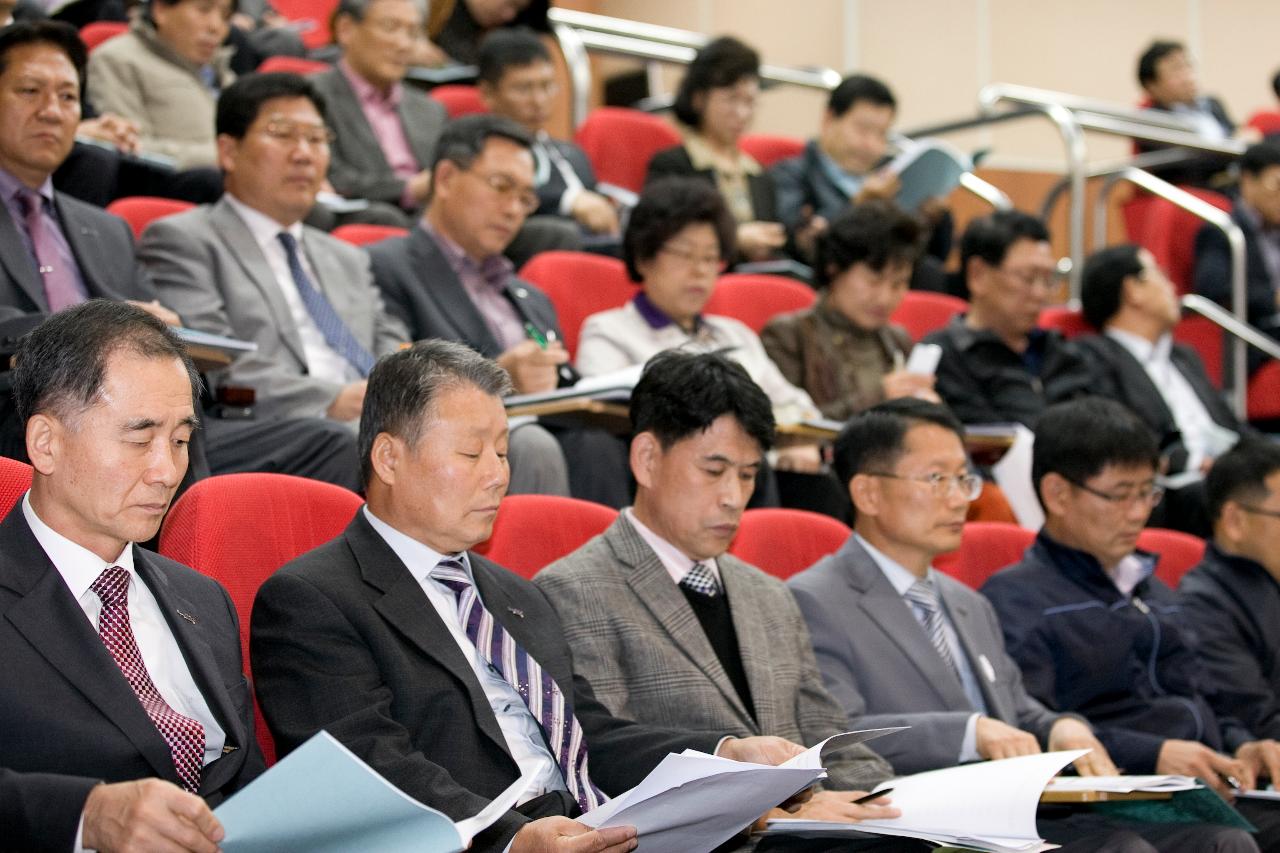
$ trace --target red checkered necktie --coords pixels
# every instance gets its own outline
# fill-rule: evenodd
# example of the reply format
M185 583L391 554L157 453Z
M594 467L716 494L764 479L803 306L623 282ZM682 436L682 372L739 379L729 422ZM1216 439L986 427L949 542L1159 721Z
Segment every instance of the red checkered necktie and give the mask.
M146 669L132 630L128 610L128 594L129 572L118 566L111 566L104 570L90 588L101 600L103 605L99 618L99 632L101 639L140 701L144 709L170 748L177 774L187 790L194 793L199 789L205 746L204 729L202 723L176 712L160 694Z

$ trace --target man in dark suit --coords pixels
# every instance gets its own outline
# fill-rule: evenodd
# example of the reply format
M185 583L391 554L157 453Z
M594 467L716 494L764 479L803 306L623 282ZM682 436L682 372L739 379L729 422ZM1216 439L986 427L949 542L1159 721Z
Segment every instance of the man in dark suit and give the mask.
M1280 223L1280 142L1268 141L1251 146L1240 159L1240 193L1231 213L1232 219L1244 234L1246 253L1245 262L1247 322L1280 338L1280 239L1276 236ZM1232 260L1227 237L1216 227L1205 224L1196 235L1195 250L1194 285L1196 292L1230 309L1232 305ZM1262 353L1250 349L1250 367L1255 368L1263 362Z
M5 675L0 684L0 848L41 851L147 849L214 850L223 833L210 809L265 769L253 732L252 697L243 674L236 613L228 595L216 582L133 544L153 538L185 471L199 381L181 343L155 318L124 303L95 300L62 311L30 334L19 350L13 385L34 470L31 489L0 525L0 647L4 647Z
M19 337L51 312L90 298L130 301L172 326L183 324L178 314L157 302L153 283L135 260L132 234L124 220L54 190L50 177L70 152L79 116L79 102L66 96L79 92L85 52L76 32L66 25L43 22L16 24L0 32L0 58L7 95L0 97L0 350L11 353ZM318 422L231 421L211 416L199 434L191 475L268 470L313 477L351 487L358 485L351 439ZM24 459L22 427L6 397L0 413L0 452ZM19 97L17 82L37 80L43 101ZM343 442L347 443L347 462L340 462Z
M555 71L549 52L537 35L528 29L496 29L485 37L481 45L478 68L478 81L481 95L493 113L516 121L534 136L535 185L540 203L533 215L569 218L590 234L619 236L619 221L617 210L611 200L598 192L596 175L583 149L574 142L552 138L546 131L558 89Z
M456 119L442 134L433 171L432 193L425 215L407 237L387 240L370 247L373 275L391 313L405 323L412 339L438 338L460 342L493 359L511 375L515 393L543 393L574 380L553 304L539 289L515 276L513 264L502 254L538 203L533 184L532 138L511 120L483 114ZM600 434L573 429L573 440L564 440L565 431L557 434L569 463L570 484L574 495L618 506L626 504L625 449ZM609 473L598 477L592 469L600 468L598 452L616 457ZM518 430L518 434L543 428L531 424Z
M414 0L342 0L334 15L334 35L343 55L336 67L315 77L315 86L326 102L326 121L334 135L328 175L335 190L343 195L376 202L389 223L407 226L428 197L435 144L448 118L442 105L414 88L403 85L416 37L422 32L422 11Z
M1211 382L1194 348L1173 342L1172 332L1182 313L1175 288L1147 251L1129 243L1101 250L1088 259L1083 272L1082 306L1085 319L1100 332L1075 340L1092 373L1090 392L1122 402L1149 426L1159 440L1167 474L1207 472L1217 456L1226 451L1248 427L1239 421ZM1153 514L1153 525L1184 530L1203 537L1210 533L1202 482L1198 481L1166 492L1165 500Z
M1207 479L1209 511L1213 522L1213 537L1200 564L1182 578L1177 591L1184 615L1197 636L1197 652L1207 672L1220 686L1213 697L1216 713L1237 715L1257 736L1280 740L1280 596L1280 447L1267 438L1247 438L1217 460ZM1268 768L1272 779L1280 777L1280 765Z
M550 603L532 584L467 550L488 538L507 484L507 419L501 398L510 388L503 369L456 342L426 341L381 360L371 376L360 428L368 503L341 536L282 568L262 586L253 610L251 649L258 695L278 746L287 753L320 729L327 730L401 790L457 819L473 815L520 777L528 780L515 809L506 813L473 843L477 851L626 850L635 830L593 832L561 818L595 806L601 791L615 796L638 783L667 753L689 748L776 763L800 748L778 738L721 739L721 733L651 728L613 717L595 698L587 680L573 670L573 655Z

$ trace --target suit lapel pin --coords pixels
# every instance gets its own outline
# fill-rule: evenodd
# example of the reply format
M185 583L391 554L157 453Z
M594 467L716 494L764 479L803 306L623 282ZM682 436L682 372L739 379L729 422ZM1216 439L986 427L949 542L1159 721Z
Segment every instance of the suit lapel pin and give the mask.
M180 609L176 611L179 616L193 625L197 624L197 620L194 616L183 611Z
M520 609L513 607L508 606L507 608L509 612L518 618L524 619L524 612Z

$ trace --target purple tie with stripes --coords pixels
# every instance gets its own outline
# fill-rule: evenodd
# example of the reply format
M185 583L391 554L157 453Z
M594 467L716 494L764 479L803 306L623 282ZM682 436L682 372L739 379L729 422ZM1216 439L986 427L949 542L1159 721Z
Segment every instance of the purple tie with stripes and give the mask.
M587 747L580 723L572 713L565 696L554 680L515 640L484 606L477 594L472 580L459 560L445 557L430 573L431 578L445 585L457 595L459 616L469 639L503 678L515 688L540 726L557 762L569 793L575 798L584 814L608 799L589 780Z

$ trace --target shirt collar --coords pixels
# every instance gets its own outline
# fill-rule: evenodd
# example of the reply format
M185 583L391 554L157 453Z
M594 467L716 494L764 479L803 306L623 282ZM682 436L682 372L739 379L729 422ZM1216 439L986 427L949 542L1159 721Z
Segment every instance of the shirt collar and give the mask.
M673 319L654 304L642 290L633 297L632 301L637 311L649 326L656 331L675 324ZM694 320L694 334L698 333L702 328L705 322L703 317L700 313Z
M1172 345L1171 335L1164 334L1154 343L1143 337L1128 331L1112 327L1108 327L1105 331L1106 336L1121 344L1141 363L1153 362L1161 364L1169 362Z
M460 245L436 229L423 217L419 226L438 246L454 273L461 278L464 274L475 273L482 277L491 287L500 292L504 290L515 269L511 261L502 254L491 255L478 263L470 257Z
M715 152L700 134L687 129L684 133L684 145L693 167L700 171L708 170L725 171L747 175L755 175L761 173L761 167L758 162L744 152L739 150L732 159L728 160Z
M692 569L695 562L700 562L708 567L719 582L720 576L716 559L712 558L695 561L642 523L635 515L632 508L625 508L623 512L624 517L654 552L677 586Z
M297 245L302 246L303 227L301 222L296 222L286 227L282 226L274 219L241 201L228 191L224 196L228 203L242 220L260 247L264 249L276 243L279 233L286 232L293 236Z
M400 531L375 515L366 504L362 509L365 517L376 531L396 554L419 585L429 580L429 573L444 559L458 560L463 566L469 578L474 581L467 553L445 554L438 552L421 542Z
M1084 581L1101 582L1120 593L1116 580L1117 575L1104 569L1100 562L1094 555L1064 544L1054 539L1042 527L1032 547L1042 549L1050 564L1064 573ZM1123 574L1130 591L1121 594L1128 597L1148 580L1154 571L1159 558L1158 554L1139 549L1128 555L1142 562L1139 567L1127 566Z
M903 597L911 586L921 579L913 573L869 543L866 539L855 533L853 538L861 546L877 565L898 594ZM928 567L924 580L932 585L933 568Z
M399 82L394 83L389 89L385 95L372 84L354 70L344 57L338 61L338 67L352 88L361 105L370 104L389 109L397 108L403 96L403 85Z
M29 191L31 190L15 176L6 170L0 169L0 195L7 200L13 198L20 190ZM35 191L51 205L54 199L54 189L50 175Z
M104 570L112 566L118 566L134 576L134 557L132 543L127 543L119 556L111 562L104 561L97 555L52 529L39 518L31 505L29 490L22 499L22 512L35 538L62 577L75 599L79 600L90 588Z

